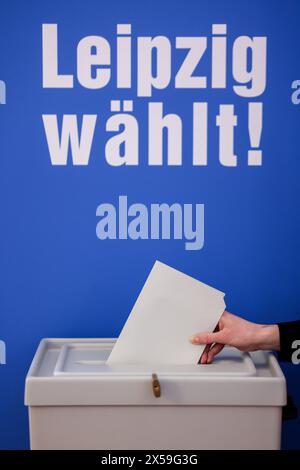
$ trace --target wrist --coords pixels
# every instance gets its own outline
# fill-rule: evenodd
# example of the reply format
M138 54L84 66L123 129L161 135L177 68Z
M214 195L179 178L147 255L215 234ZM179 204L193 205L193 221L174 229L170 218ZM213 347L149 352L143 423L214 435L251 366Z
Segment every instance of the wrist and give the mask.
M279 351L280 349L280 340L279 329L277 324L272 324L274 325L260 325L258 336L258 348L264 350L272 350Z

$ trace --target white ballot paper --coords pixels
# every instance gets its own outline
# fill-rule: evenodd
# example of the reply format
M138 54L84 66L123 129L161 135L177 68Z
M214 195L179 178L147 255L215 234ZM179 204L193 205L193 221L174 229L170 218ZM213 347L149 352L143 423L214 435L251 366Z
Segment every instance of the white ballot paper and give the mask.
M158 261L156 261L107 361L108 364L120 363L125 364L197 364L205 346L201 345L190 344L189 337L197 332L214 330L225 308L224 293Z

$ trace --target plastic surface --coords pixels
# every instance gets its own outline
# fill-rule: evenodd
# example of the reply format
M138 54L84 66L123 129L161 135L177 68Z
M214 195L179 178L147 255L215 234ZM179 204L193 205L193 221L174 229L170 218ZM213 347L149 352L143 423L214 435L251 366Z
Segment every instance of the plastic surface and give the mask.
M265 449L274 450L280 448L281 426L281 408L268 406L129 406L111 406L38 406L30 408L30 436L31 448L35 450L44 449L78 449L131 450L144 449L171 450L181 450L236 449Z
M122 365L107 365L106 360L115 343L115 339L46 339L41 342L33 361L26 380L25 403L30 406L79 405L216 405L284 406L286 402L286 388L285 379L273 353L259 351L250 355L242 353L233 348L225 348L212 365L153 364L149 365L134 364ZM161 388L161 398L154 398L152 390L152 373L157 374Z
M228 348L221 352L214 362L209 366L197 364L193 365L172 365L159 364L154 366L154 363L149 369L149 365L135 364L107 364L106 360L109 356L112 349L110 345L95 343L76 343L72 343L63 345L59 354L53 373L55 375L65 376L82 375L121 375L125 376L130 375L149 375L151 368L155 369L156 373L162 373L166 376L190 376L195 374L225 376L248 376L257 374L253 361L248 353L241 353L237 350L232 348Z

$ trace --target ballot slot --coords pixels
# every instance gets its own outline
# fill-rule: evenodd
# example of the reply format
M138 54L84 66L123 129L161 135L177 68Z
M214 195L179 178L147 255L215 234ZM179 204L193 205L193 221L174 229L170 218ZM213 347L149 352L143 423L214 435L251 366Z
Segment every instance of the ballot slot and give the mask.
M212 364L144 364L136 364L132 363L128 364L109 364L106 362L113 348L114 342L104 344L98 343L77 343L64 344L61 348L53 372L54 376L70 376L87 375L110 376L151 376L154 372L158 376L192 376L207 375L230 376L252 376L256 375L256 368L249 354L241 352L234 348L227 347L217 356Z

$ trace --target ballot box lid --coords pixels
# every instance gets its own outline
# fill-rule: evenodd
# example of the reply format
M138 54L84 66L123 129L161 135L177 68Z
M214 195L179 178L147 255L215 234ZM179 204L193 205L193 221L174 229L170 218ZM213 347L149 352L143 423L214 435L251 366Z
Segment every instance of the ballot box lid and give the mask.
M225 347L210 365L193 364L144 364L136 363L122 364L106 364L107 360L116 340L112 338L102 338L100 339L43 339L38 348L26 378L25 395L25 404L29 406L124 405L179 405L276 406L283 406L286 402L286 385L284 376L273 353L264 351L259 351L252 353L242 353L235 348ZM154 392L154 383L159 385L159 394Z

